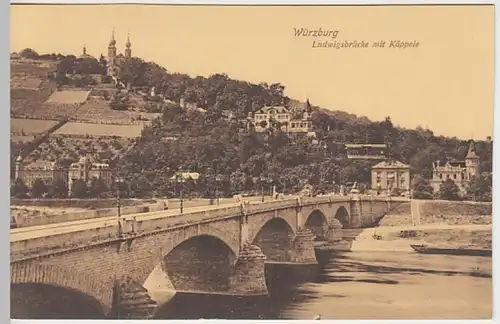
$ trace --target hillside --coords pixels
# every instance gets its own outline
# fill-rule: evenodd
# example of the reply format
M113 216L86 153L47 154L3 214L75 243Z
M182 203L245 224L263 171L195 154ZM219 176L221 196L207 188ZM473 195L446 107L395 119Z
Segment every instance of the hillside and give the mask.
M429 130L419 129L411 130L395 127L389 116L381 123L328 107L313 107L312 122L317 141L304 136L287 135L275 127L268 133L257 133L242 123L248 114L266 105L282 105L301 108L306 98L299 100L287 97L282 84L256 84L232 79L224 74L215 74L207 78L199 76L194 78L178 73L171 73L154 63L133 58L124 64L119 76L122 83L132 85L132 92L126 95L130 108L123 111L109 108L108 94L101 94L87 77L86 85L78 85L91 89L89 98L70 114L75 122L110 123L116 126L134 124L137 118L152 120L156 115L146 113L152 111L159 113L160 118L143 125L142 136L129 144L127 149L121 148L110 153L110 163L130 184L130 194L135 196L172 195L177 185L169 180L179 168L199 172L203 175L196 184L192 183L188 191L206 195L215 190L215 174L221 174L224 180L217 185L222 192L261 191L260 176L267 176L266 191L273 184L286 191L299 190L307 181L320 191L331 190L334 184L350 182L370 183L370 167L375 163L366 161L350 161L340 158L337 149L338 143L388 143L392 157L410 165L412 173L428 179L431 175L433 161L463 160L469 142L455 138L437 137ZM62 58L56 70L66 76L77 68L84 76L99 70L99 62L95 60L84 64L73 56ZM475 149L482 160L481 172L491 172L492 144L487 142L478 142ZM57 86L75 86L74 82L65 77L56 77ZM182 108L179 102L186 102L197 109ZM96 137L109 134L108 130L100 130ZM58 135L70 135L63 126ZM100 146L88 144L92 151L98 151ZM232 112L233 119L226 118L228 110ZM81 144L74 145L82 150ZM67 152L68 157L76 154Z
M148 112L140 95L130 94L130 101L134 103L121 110L115 110L110 107L110 94L115 94L120 91L112 84L90 84L83 81L90 81L85 71L71 79L66 78L68 71L61 71L61 67L67 67L68 58L62 55L44 56L31 55L30 57L17 57L11 60L11 172L14 167L14 161L21 152L24 160L24 168L42 167L57 159L62 160L66 164L77 161L83 154L90 154L106 159L117 159L130 148L136 137L140 137L142 130L160 114ZM93 65L73 57L76 66L80 65L93 67ZM66 76L61 77L61 72Z

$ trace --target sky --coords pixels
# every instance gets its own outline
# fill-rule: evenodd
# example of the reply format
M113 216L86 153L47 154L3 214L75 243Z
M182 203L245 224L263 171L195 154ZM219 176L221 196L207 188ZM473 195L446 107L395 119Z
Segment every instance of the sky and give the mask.
M84 45L90 55L106 54L111 32L114 28L119 53L123 52L128 32L132 43L132 55L160 64L170 71L205 76L216 73L227 73L231 78L253 82L282 83L285 87L285 95L303 101L309 98L312 104L332 110L340 110L377 120L390 116L394 124L409 128L420 126L431 129L436 135L454 136L464 139L485 139L493 134L494 80L494 6L202 6L143 5L11 5L11 53L30 47L41 53L81 54ZM314 42L364 41L370 44L368 48L324 48L312 47ZM301 28L312 30L329 30L338 31L336 39L329 37L295 36L295 29ZM420 46L406 49L389 47L390 41L418 42ZM383 40L387 41L385 48L374 48L371 44Z

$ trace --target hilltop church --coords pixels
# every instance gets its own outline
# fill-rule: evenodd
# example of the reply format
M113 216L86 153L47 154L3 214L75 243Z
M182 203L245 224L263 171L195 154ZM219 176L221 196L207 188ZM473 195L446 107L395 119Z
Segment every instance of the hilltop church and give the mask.
M127 41L126 41L124 54L118 54L116 44L114 29L112 32L111 39L108 46L108 50L106 59L107 63L107 74L112 77L116 80L120 72L120 69L124 61L131 58L132 51L131 48L130 35L127 35Z

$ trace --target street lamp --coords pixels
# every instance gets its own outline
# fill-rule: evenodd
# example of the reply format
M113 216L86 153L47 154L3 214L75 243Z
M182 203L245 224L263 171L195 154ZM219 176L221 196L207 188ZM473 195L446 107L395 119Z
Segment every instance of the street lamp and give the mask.
M262 202L266 201L265 200L264 184L266 183L270 184L272 180L268 177L261 175L260 178L261 186Z
M284 178L281 178L282 190L284 192L282 192L284 196L286 193L286 180L288 179Z
M260 177L261 187L262 202L266 201L265 200L264 185L264 184L266 180L266 176L265 178L262 174Z
M219 174L215 176L216 188L216 204L219 205L219 183L223 181L223 177Z
M180 213L183 214L184 205L183 192L183 184L185 181L183 175L184 174L180 171L176 173L176 181L177 183L180 196Z
M118 226L118 236L121 237L122 235L122 230L121 213L121 209L120 190L120 183L121 185L124 181L123 178L119 177L118 176L115 180L116 188L117 206Z

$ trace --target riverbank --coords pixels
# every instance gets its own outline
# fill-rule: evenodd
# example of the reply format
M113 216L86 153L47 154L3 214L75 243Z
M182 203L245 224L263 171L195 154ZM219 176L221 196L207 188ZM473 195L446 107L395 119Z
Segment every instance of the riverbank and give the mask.
M409 252L413 251L410 245L415 244L425 244L435 246L442 248L459 248L492 249L492 225L459 225L437 224L427 224L418 226L395 226L379 227L364 229L358 234L355 237L350 248L352 252L373 251L394 251Z

